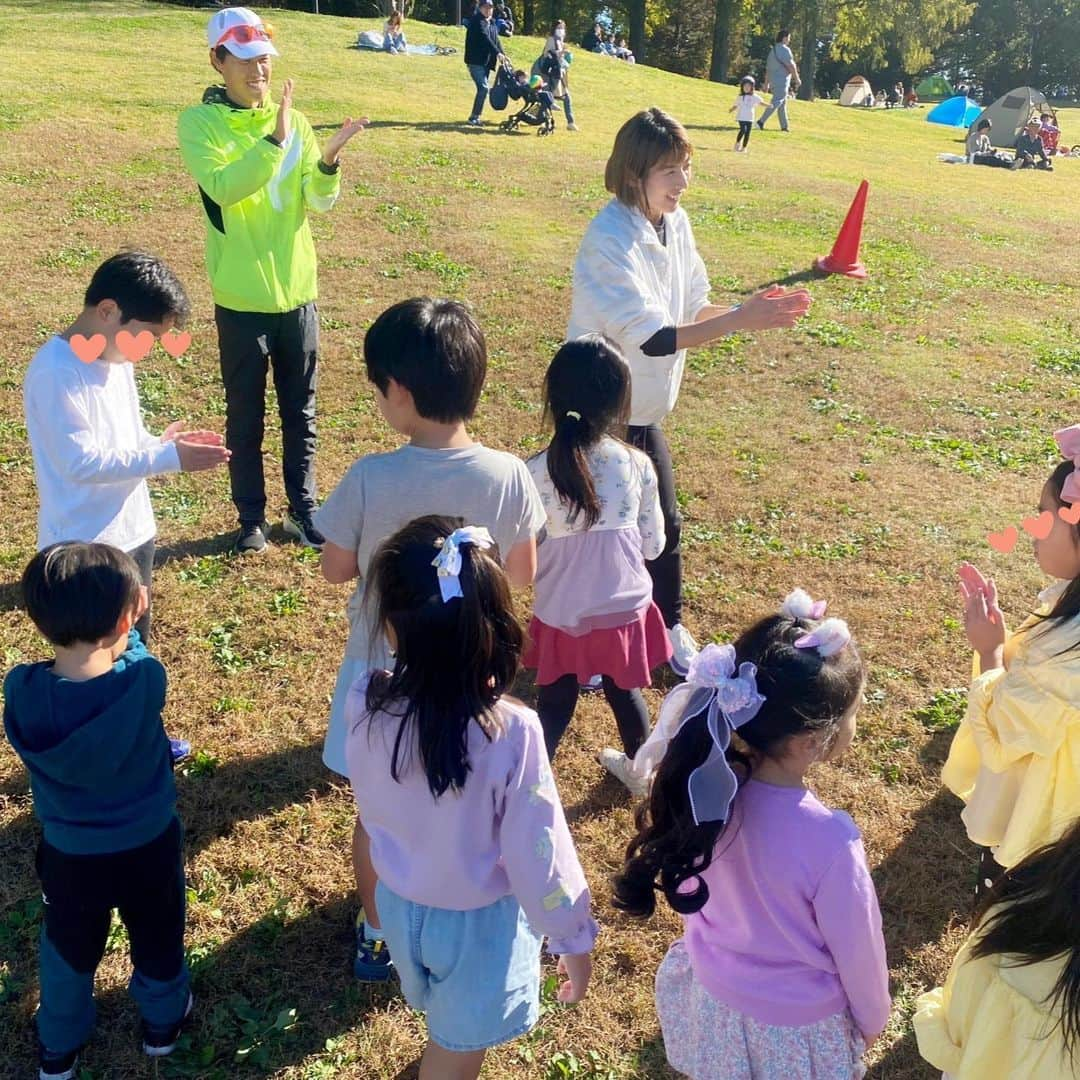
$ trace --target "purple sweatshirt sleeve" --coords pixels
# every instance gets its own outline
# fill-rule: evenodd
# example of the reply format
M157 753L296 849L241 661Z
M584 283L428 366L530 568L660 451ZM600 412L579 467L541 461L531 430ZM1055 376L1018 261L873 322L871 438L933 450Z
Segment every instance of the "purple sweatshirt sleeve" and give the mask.
M499 828L501 857L514 895L523 908L533 931L547 935L549 952L556 954L582 954L591 952L599 928L591 915L591 896L569 832L553 777L538 721L532 713L512 735L517 755L507 780Z
M868 1044L882 1032L888 1020L891 1004L888 986L888 971L880 912L875 889L868 870L861 840L856 837L847 844L834 859L822 877L813 901L816 920L834 961L856 1024Z

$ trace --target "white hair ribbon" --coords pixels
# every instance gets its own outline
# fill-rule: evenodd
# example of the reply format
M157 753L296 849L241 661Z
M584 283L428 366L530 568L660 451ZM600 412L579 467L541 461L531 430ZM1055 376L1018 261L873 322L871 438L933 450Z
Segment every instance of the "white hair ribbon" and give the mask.
M463 596L460 581L462 562L460 547L465 544L471 544L486 550L493 546L494 542L486 527L466 526L454 530L443 542L439 553L432 562L437 571L441 597L444 603L454 598Z
M649 777L659 765L670 742L689 719L707 712L707 725L713 744L708 757L688 778L688 794L695 823L726 821L739 783L726 758L732 731L755 717L766 699L757 692L755 664L743 662L736 668L734 647L729 644L721 645L709 644L693 659L687 674L687 681L674 688L665 698L655 727L634 757L633 770L640 776Z
M814 648L821 657L830 657L840 652L851 641L851 635L847 622L839 618L827 618L811 631L794 640L794 647L799 649Z
M827 601L823 600L814 601L803 588L796 588L786 596L781 606L781 613L791 619L821 619L827 608Z

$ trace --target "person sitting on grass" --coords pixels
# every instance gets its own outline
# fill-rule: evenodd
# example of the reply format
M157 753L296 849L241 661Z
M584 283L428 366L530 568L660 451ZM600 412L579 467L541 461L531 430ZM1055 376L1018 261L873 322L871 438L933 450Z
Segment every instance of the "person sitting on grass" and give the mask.
M965 146L968 162L972 164L1008 168L1012 167L1012 162L1006 155L995 152L989 134L992 127L992 121L987 117L980 120L974 129L970 131L965 141Z
M1043 112L1040 116L1040 122L1039 135L1048 156L1052 157L1057 153L1060 136L1060 130L1052 114Z
M390 15L385 24L384 31L383 50L393 55L407 55L407 41L403 29L403 18L401 12L395 9Z
M161 719L166 693L166 670L146 650L134 628L149 603L138 565L130 556L108 544L68 542L49 546L35 555L22 574L21 589L29 618L55 649L55 659L15 666L4 680L4 728L12 747L29 771L34 812L43 826L36 862L44 903L39 962L40 1000L36 1018L41 1080L72 1080L79 1075L79 1054L95 1028L94 975L108 944L112 911L117 908L128 935L134 972L128 986L141 1014L143 1051L153 1059L171 1054L193 1004L184 952L185 894L182 842L169 744Z
M1040 122L1033 118L1028 123L1017 139L1013 168L1018 169L1036 168L1045 171L1052 171L1053 167L1049 159L1040 135Z

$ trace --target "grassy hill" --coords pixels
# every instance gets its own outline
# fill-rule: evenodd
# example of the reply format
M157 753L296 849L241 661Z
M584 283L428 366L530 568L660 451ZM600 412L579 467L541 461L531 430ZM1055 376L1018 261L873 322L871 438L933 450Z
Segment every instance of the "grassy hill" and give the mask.
M812 313L795 332L735 338L693 355L678 409L668 422L686 524L688 621L701 640L727 637L800 583L851 621L872 670L857 743L844 761L814 776L820 795L851 812L864 832L883 907L896 1002L892 1024L872 1054L872 1077L905 1080L936 1075L917 1059L909 1022L914 996L943 977L967 918L975 855L937 778L963 699L967 665L952 568L969 556L998 576L1007 612L1024 613L1041 581L1023 542L1009 557L990 552L984 535L1031 512L1053 453L1050 431L1078 419L1075 241L1080 223L1080 160L1039 175L940 165L936 153L959 149L953 132L924 123L925 113L845 110L827 102L791 106L792 133L754 132L749 156L733 156L732 89L579 53L571 69L579 131L545 138L463 126L472 96L457 29L410 24L409 40L457 46L457 56L392 58L348 48L365 22L276 12L279 80L296 78L296 103L323 136L347 115L369 115L372 126L346 150L340 205L313 222L321 259L320 487L326 493L358 454L394 445L362 375L363 330L388 303L423 292L468 298L487 331L492 367L474 432L486 443L525 454L543 445L537 394L542 372L566 326L573 256L586 222L604 202L602 168L617 126L636 109L656 103L684 120L695 143L695 182L685 201L719 301L777 279L797 279L828 249L860 179L871 181L864 246L869 281L814 280ZM345 637L344 592L322 582L311 554L283 543L260 560L237 562L226 555L233 516L224 473L154 483L161 547L155 581L155 647L171 674L166 726L199 749L179 781L188 836L190 941L199 1005L188 1048L161 1069L161 1076L396 1077L421 1048L422 1024L392 991L359 989L348 974L351 801L318 761L328 702ZM130 2L0 3L0 326L0 463L6 511L0 524L0 640L6 665L43 656L43 645L17 607L14 584L34 547L35 495L19 390L32 351L74 315L93 266L124 244L162 253L187 282L194 304L193 347L177 362L158 350L136 370L152 429L182 417L221 428L224 412L197 194L176 153L175 118L211 82L203 36L206 13ZM490 1056L490 1078L665 1078L652 997L653 972L679 925L668 912L642 927L610 910L607 881L631 832L631 804L591 757L615 732L603 706L585 702L555 768L603 924L592 994L576 1011L549 1006L536 1033ZM38 896L32 867L35 836L25 775L12 753L0 747L0 1060L4 1077L32 1069ZM115 931L101 972L99 1030L85 1057L84 1079L151 1076L136 1048L122 930ZM280 515L279 439L272 423L266 446L272 513ZM510 55L527 67L540 42L514 38ZM1080 113L1062 114L1067 141L1080 143Z

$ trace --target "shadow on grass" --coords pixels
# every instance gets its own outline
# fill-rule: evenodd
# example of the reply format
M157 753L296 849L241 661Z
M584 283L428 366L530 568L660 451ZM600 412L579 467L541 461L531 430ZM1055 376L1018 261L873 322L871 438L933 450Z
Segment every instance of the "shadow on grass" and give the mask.
M784 287L822 279L828 275L814 268L807 269L793 272L782 278L777 278L761 283L746 292L756 292L775 284Z
M230 552L238 532L234 529L211 536L169 544L160 545L156 548L154 566L160 567L176 560L223 554Z
M22 607L21 587L19 581L0 584L0 612L8 612L18 610Z

